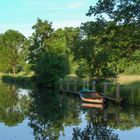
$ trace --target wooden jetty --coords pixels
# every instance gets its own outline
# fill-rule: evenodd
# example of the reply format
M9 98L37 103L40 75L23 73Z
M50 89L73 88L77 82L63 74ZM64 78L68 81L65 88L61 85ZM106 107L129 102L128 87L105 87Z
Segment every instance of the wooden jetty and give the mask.
M120 85L121 84L117 83L114 85L110 84L106 82L105 82L101 85L103 86L103 90L102 94L103 92L103 97L111 101L113 101L117 103L119 103L124 99L120 98ZM71 81L65 81L65 85L62 79L60 79L60 92L62 93L66 93L75 95L79 95L79 90L81 89L78 89L78 82L77 80ZM108 95L108 89L109 85L115 86L115 95L116 96ZM82 83L82 87L84 90L87 86L89 89L89 82L83 81ZM96 90L96 81L93 81L91 86L93 90ZM73 85L72 87L70 86Z

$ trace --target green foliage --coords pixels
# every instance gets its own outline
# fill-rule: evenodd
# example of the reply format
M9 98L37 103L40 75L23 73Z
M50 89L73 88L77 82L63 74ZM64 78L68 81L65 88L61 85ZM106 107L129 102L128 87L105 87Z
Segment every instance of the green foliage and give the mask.
M39 19L38 19L36 24L32 28L35 29L35 33L33 33L32 42L33 42L29 49L30 50L29 57L30 63L34 65L34 69L38 83L41 86L46 86L48 87L53 85L60 79L58 78L62 78L71 71L75 71L76 63L73 59L74 59L74 57L72 51L71 51L73 46L74 40L78 38L79 33L79 29L75 28L56 29L58 30L54 31L52 28L52 24L47 21L43 21ZM70 67L72 67L71 69L70 71ZM74 68L73 66L74 63Z
M44 54L36 64L34 71L35 71L36 80L40 86L50 87L54 86L59 79L64 77L65 76L69 73L69 64L66 58L64 57L66 56L55 54L57 53L50 52L45 54Z
M1 65L0 70L4 72L12 72L15 76L15 74L22 65L23 67L23 62L25 65L25 58L24 51L26 47L25 44L26 40L24 36L20 33L18 31L10 30L9 30L7 31L3 34L0 37L0 67Z
M111 64L113 60L114 50L112 50L110 46L107 44L106 39L106 22L102 19L98 19L98 21L92 22L87 22L81 25L81 34L83 34L83 37L79 39L77 43L75 48L73 49L75 57L77 60L81 60L84 59L84 66L83 64L79 66L79 69L81 70L76 70L80 72L85 71L85 66L87 67L86 69L88 69L88 74L92 80L94 78L100 79L98 78L105 78L115 76L115 69L113 65L111 65Z
M104 31L105 32L99 31L106 34L101 35L105 37L99 37L99 39L103 40L103 44L105 43L107 47L113 50L112 54L112 64L109 64L116 67L114 68L117 73L123 72L132 64L137 61L138 63L139 58L138 53L137 53L140 48L140 30L139 15L140 5L139 7L140 2L139 1L131 0L133 1L125 0L117 0L119 1L114 0L110 1L111 0L99 0L96 5L97 6L90 6L90 8L87 14L90 17L93 13L97 18L97 22L99 18L100 19L101 19L106 16L108 16L108 21L106 21L106 27ZM98 36L100 33L97 32Z
M89 68L85 60L85 59L79 61L79 66L76 71L76 74L79 76L77 77L84 78L89 74Z
M53 31L52 27L52 23L50 23L47 21L42 21L41 19L37 19L37 23L34 25L33 25L32 29L36 30L35 31L30 39L31 44L29 48L29 54L28 58L31 63L34 64L37 62L40 57L50 46L49 42L50 42Z
M104 14L108 15L109 18L114 20L118 22L119 23L126 23L139 22L140 12L139 14L140 6L140 1L138 0L98 0L98 1L96 5L97 6L90 6L90 8L87 14L89 16L91 16L93 13L96 17L96 15L100 15Z
M130 66L126 68L128 69L125 69L124 74L135 74L140 75L140 63L138 64L133 64Z

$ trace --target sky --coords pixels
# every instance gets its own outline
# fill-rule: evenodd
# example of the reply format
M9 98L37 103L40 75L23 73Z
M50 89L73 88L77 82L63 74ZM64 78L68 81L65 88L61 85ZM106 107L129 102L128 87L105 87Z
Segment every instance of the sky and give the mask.
M86 14L88 10L90 5L95 5L97 1L98 0L0 0L0 33L4 33L6 30L11 29L17 30L22 33L27 37L31 35L33 31L31 28L36 22L37 18L39 18L43 20L48 20L48 21L53 23L53 28L58 29L56 28L71 27L69 26L75 27L80 26L81 22L84 22L94 20L94 16L88 17L84 14Z

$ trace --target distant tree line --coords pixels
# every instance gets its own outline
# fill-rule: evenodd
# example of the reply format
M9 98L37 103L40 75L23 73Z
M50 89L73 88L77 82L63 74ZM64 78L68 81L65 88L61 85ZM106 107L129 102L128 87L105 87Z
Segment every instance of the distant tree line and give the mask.
M88 13L85 15L90 16L94 15L96 21L89 21L81 24L81 26L76 28L70 27L61 28L56 30L52 28L52 23L46 20L37 19L36 23L32 28L34 31L31 37L27 38L23 35L17 31L9 30L2 34L0 34L0 71L7 73L13 73L13 75L22 71L28 71L32 70L35 74L35 80L39 82L40 85L46 85L50 86L55 84L59 79L64 77L68 74L72 73L76 73L79 77L83 78L88 75L91 79L103 79L112 77L116 77L118 74L123 73L140 74L140 6L140 1L132 0L99 0L96 6L90 6Z

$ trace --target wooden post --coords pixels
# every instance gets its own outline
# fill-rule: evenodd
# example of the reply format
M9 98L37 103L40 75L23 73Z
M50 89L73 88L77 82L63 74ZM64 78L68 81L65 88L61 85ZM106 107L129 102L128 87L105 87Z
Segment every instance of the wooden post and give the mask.
M119 102L120 96L120 85L121 84L117 83L116 90L116 97Z
M63 90L62 78L61 80L60 78L60 90Z
M86 83L87 82L83 81L83 89L87 88L86 87Z
M96 81L93 81L92 84L92 90L96 91Z
M134 104L134 94L131 90L131 104Z
M67 82L67 88L68 92L70 88L70 84L68 80Z
M89 82L87 78L86 85L87 85L87 89L89 89Z
M77 91L77 80L75 80L74 83L74 91Z
M107 82L105 82L104 85L104 95L108 94L107 93Z

